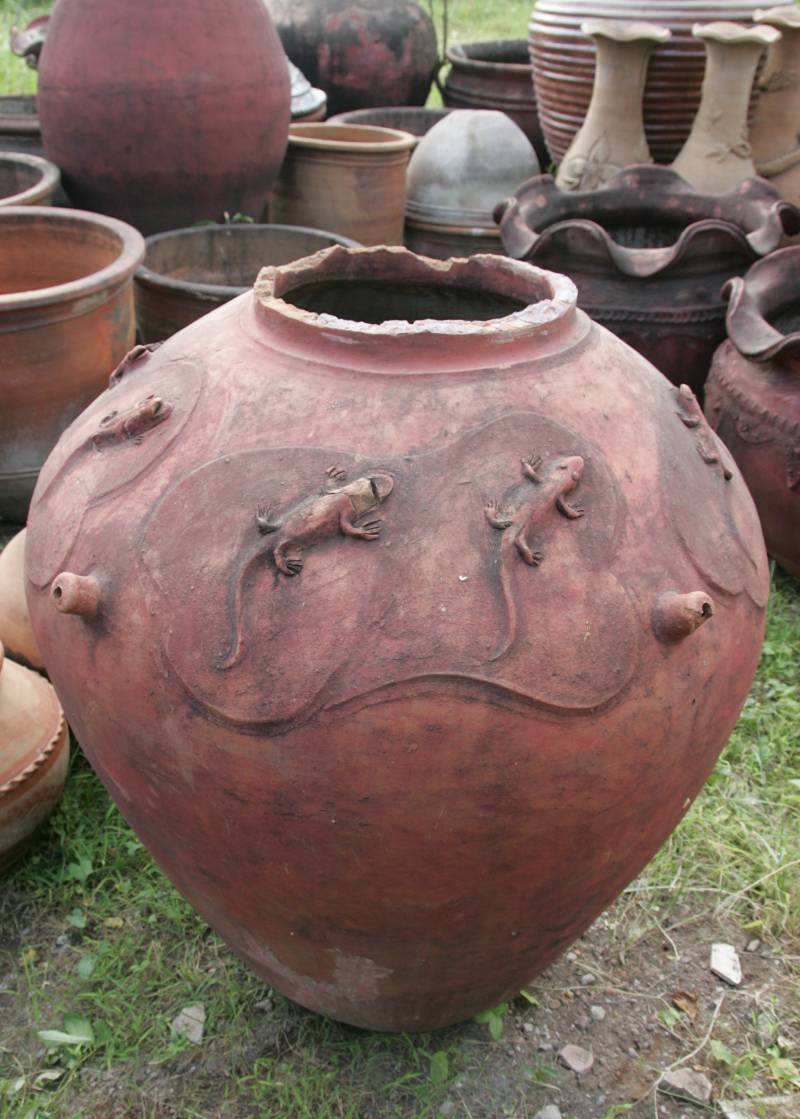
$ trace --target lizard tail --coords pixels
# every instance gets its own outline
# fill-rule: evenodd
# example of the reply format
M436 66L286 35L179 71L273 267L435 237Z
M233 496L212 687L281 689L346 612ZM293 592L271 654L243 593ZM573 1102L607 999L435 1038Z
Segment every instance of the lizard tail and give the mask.
M230 669L240 662L244 654L243 625L244 586L249 571L258 556L249 557L239 564L236 573L231 579L229 586L227 609L230 636L227 653L216 661L216 667L221 670Z
M501 544L499 556L500 574L500 585L505 615L505 630L504 637L501 643L489 659L489 663L495 662L507 654L516 641L518 620L516 602L513 592L511 572L511 564L512 556L504 538Z

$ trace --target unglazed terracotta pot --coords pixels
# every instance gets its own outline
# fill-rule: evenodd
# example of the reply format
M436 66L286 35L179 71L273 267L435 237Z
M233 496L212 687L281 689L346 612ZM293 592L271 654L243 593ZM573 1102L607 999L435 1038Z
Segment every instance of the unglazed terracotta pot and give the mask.
M297 0L266 0L266 4L288 56L313 84L323 89L328 97L328 113L333 114L364 107L399 105L424 105L437 67L438 57L435 30L430 16L424 7L410 0Z
M0 207L41 205L46 206L52 203L60 182L60 173L58 168L48 160L30 154L0 151Z
M154 235L147 239L145 260L135 275L137 319L141 339L146 343L161 341L251 287L262 266L285 264L336 244L354 247L355 242L324 231L290 226L243 223L218 226L193 227Z
M745 28L729 22L715 22L705 25L695 25L692 34L706 44L707 62L700 106L689 137L671 167L696 189L707 193L729 191L756 174L747 129L748 106L757 66L766 47L780 38L780 32L772 26Z
M42 669L44 665L32 628L25 595L24 574L24 558L26 534L25 529L13 536L0 553L0 643L5 649L6 655L36 669Z
M777 247L786 233L800 232L800 212L764 180L755 178L726 194L700 195L669 168L645 166L627 169L596 191L561 192L549 175L532 179L495 212L507 254L544 266L563 268L577 284L579 304L594 318L638 350L676 384L687 382L696 393L702 389L714 351L725 337L725 304L720 295L722 284Z
M503 252L499 231L492 217L494 207L522 181L539 170L535 152L529 140L518 126L503 113L485 110L457 110L437 123L420 142L409 163L407 182L405 242L414 251L441 259L480 252Z
M549 159L540 126L532 80L532 73L527 44L524 39L498 40L452 45L446 50L446 57L451 66L443 88L444 105L456 108L503 111L518 125L533 145L541 165L546 167Z
M717 350L707 384L706 411L709 421L731 451L756 502L769 553L794 576L800 578L800 246L780 250L754 265L743 278L732 279L723 291L729 302L727 320L728 340Z
M273 223L326 229L364 245L402 243L406 192L406 170L410 153L417 141L409 134L398 130L324 122L319 124L293 124L290 129L288 150L270 201L269 216Z
M744 483L688 390L678 392L644 360L577 310L571 281L496 255L435 262L398 249L332 249L283 268L265 270L255 288L131 363L63 438L41 476L29 524L26 577L34 629L73 730L120 808L178 888L258 975L304 1005L362 1027L421 1031L459 1021L510 996L571 943L651 857L694 799L735 722L757 662L769 585L758 517ZM142 441L111 439L124 416Z
M781 38L768 48L767 61L758 83L760 94L756 116L750 131L753 158L759 174L770 179L785 197L796 204L800 202L800 60L800 8L792 5L755 11L754 20L759 24L773 27L781 31Z
M587 20L581 26L581 32L596 42L597 59L592 97L586 117L558 169L555 182L563 190L591 190L600 187L629 165L652 162L645 134L641 106L650 53L656 44L667 42L671 34L668 29L649 23L606 20Z
M29 95L0 95L0 152L16 151L41 157L43 153L40 127L37 113L35 96Z
M0 517L23 525L39 469L63 430L106 385L111 372L130 348L136 338L132 277L145 252L142 235L126 224L97 214L43 207L0 207L0 468Z
M368 125L405 131L418 139L427 134L430 129L453 110L447 108L408 106L391 106L348 111L329 118L329 123Z
M148 234L239 211L254 217L261 213L284 154L290 114L290 81L281 45L261 0L227 0L226 4L197 5L196 0L58 0L39 65L38 106L46 155L62 169L66 190L75 205L119 217Z
M536 0L529 26L529 41L539 116L546 143L553 159L560 162L585 118L590 103L595 69L594 44L579 33L581 22L589 18L635 20L645 20L670 28L672 40L655 48L650 61L644 98L644 121L649 148L655 161L665 164L675 158L689 133L699 105L705 65L703 44L691 36L694 23L723 19L749 25L753 17L754 0L648 0L646 6L637 0Z
M47 819L61 796L66 778L69 751L67 727L53 687L38 674L4 658L3 648L0 643L0 872L4 871L24 853L38 827Z

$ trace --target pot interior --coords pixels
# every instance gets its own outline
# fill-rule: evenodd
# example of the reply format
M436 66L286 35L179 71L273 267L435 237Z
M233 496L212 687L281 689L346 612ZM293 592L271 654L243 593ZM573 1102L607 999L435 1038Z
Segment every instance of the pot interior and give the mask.
M15 159L11 155L5 156L0 153L0 199L9 198L35 187L41 182L43 177L42 172L39 168Z
M647 249L667 247L674 245L685 228L698 218L678 215L672 220L667 219L663 212L653 216L653 220L639 219L634 215L630 220L622 222L610 221L602 217L594 218L605 229L611 239L622 247Z
M800 331L800 298L789 304L784 304L772 313L767 313L765 317L770 325L782 334L787 335Z
M159 235L148 239L144 265L158 276L185 283L240 288L251 287L262 266L287 264L335 244L354 244L333 234L297 227L241 224L243 225L192 228Z
M524 309L527 303L501 292L455 284L427 283L403 283L390 280L365 279L308 283L293 289L282 296L285 301L304 310L320 314L329 314L345 320L375 324L391 321L447 320L480 321L500 318Z
M0 294L11 294L44 289L88 277L114 263L120 258L124 247L121 238L112 232L90 223L61 216L43 207L41 216L20 218L14 215L6 222L0 209Z

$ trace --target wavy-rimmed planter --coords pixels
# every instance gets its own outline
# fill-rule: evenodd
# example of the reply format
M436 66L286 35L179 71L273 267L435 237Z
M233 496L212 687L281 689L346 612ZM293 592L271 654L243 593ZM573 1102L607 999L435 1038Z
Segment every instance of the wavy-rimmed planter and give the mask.
M770 576L758 519L745 485L691 399L578 309L570 280L497 255L434 262L399 248L333 248L288 266L263 269L254 289L173 337L85 411L52 454L37 489L28 529L26 584L31 615L51 677L82 747L126 817L172 880L263 980L307 1006L365 1028L419 1031L449 1025L512 996L586 929L667 838L703 785L748 693L759 654ZM163 403L137 443L90 450L110 410L139 415L149 395Z
M538 164L533 147L518 125L497 110L457 110L437 123L420 142L410 161L407 177L405 243L412 251L442 259L479 252L503 253L503 245L492 215L495 205L522 180L538 171Z
M269 203L270 221L281 224L326 229L364 245L402 243L406 192L406 170L410 154L416 145L415 137L400 130L324 122L313 124L292 124L289 129L289 142L286 156Z
M142 341L149 343L162 340L251 288L262 266L283 265L336 244L355 248L356 242L325 231L291 226L242 223L222 226L193 227L154 235L146 240L145 258L135 277L137 320Z
M524 132L534 147L541 167L547 167L549 157L540 125L532 79L532 71L526 39L503 39L451 45L446 52L446 57L451 66L443 88L444 105L454 108L495 110L505 112Z
M0 207L14 206L51 205L60 185L60 173L57 166L44 158L25 153L0 151Z
M41 207L0 207L0 488L0 515L13 523L23 523L39 469L63 430L106 385L109 375L135 341L132 277L144 254L144 240L135 229L115 219L79 211Z
M744 277L737 277L727 284L722 295L728 299L727 324L728 339L716 352L706 386L706 413L713 428L729 448L746 481L756 503L769 552L793 575L800 579L800 246L780 250L753 265Z
M66 778L69 754L67 726L53 687L38 674L5 658L2 644L0 644L0 874L24 853L39 826L47 819L61 796Z
M578 287L580 305L593 317L637 349L676 384L687 382L697 392L702 388L715 349L725 337L725 304L720 295L722 285L778 246L785 233L800 232L800 212L763 179L751 179L727 194L701 195L667 167L644 166L627 169L596 191L561 192L549 175L530 180L495 211L506 252L514 258L565 270Z

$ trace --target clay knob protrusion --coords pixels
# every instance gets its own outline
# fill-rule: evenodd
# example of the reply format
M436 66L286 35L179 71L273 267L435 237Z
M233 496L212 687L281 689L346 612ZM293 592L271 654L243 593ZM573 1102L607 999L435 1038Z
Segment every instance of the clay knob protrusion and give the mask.
M706 592L696 591L683 594L671 591L659 596L652 612L652 625L653 631L659 640L670 643L683 640L694 632L714 615L713 601Z
M76 614L86 618L95 618L100 607L100 587L98 581L92 576L82 576L69 572L63 572L54 579L50 593L53 603L60 612L67 614Z

